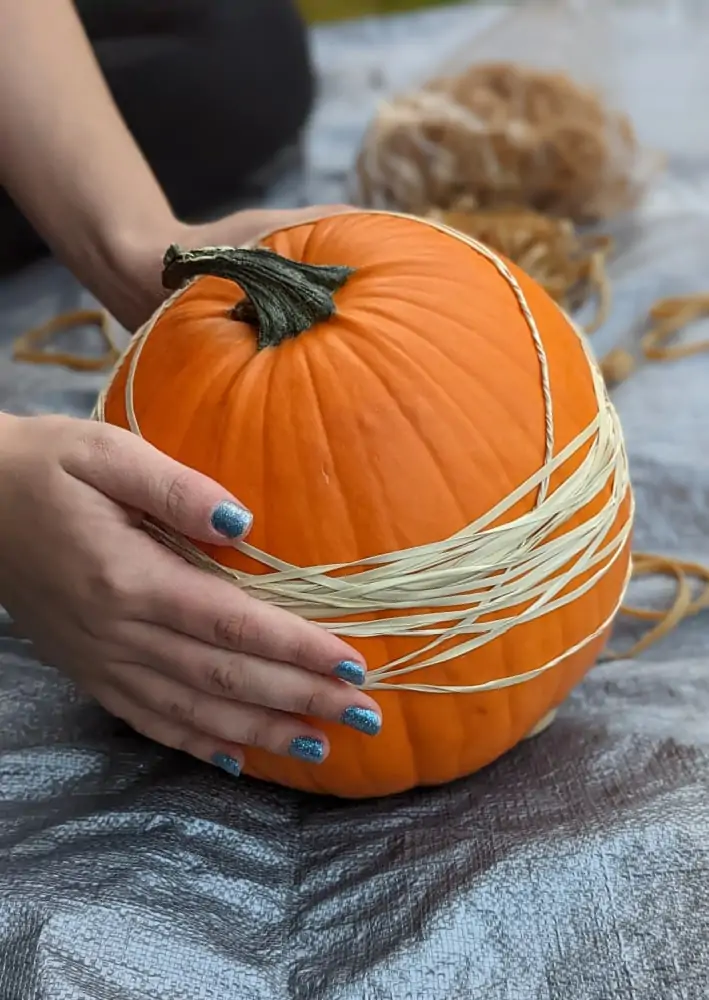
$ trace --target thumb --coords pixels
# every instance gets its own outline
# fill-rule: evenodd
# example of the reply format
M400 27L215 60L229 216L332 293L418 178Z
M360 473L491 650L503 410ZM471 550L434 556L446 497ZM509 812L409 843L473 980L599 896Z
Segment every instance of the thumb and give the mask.
M225 545L244 538L252 527L253 515L240 501L208 477L177 462L131 432L106 424L90 423L88 432L84 427L79 445L63 457L62 464L67 472L121 505L134 509L158 521L181 534L196 540Z

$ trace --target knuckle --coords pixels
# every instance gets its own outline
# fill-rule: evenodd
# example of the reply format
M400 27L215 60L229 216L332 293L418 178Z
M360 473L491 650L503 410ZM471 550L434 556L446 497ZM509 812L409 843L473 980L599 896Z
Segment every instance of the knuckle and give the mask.
M82 600L80 604L81 625L93 637L104 637L106 631L132 615L139 605L138 581L135 569L117 564L108 559L96 561L82 581Z
M165 701L162 707L161 714L172 721L182 726L194 727L196 723L196 706L194 701L186 699L173 699Z
M296 704L293 709L297 714L314 717L327 717L334 714L330 709L328 711L327 700L321 691L311 689L307 689L300 692L296 700Z
M76 444L81 454L90 465L94 466L98 465L102 466L111 465L115 457L115 443L108 433L97 433L97 428L92 425L84 429L77 439Z
M217 645L228 648L239 649L244 647L252 630L248 615L244 612L217 619L214 626L214 637Z
M91 578L90 583L93 592L102 598L118 603L123 604L129 601L134 591L135 583L135 573L129 568L124 568L117 564L107 561L98 564Z
M299 632L291 638L289 645L289 654L288 658L291 663L298 665L305 665L311 663L313 659L311 645L303 635Z
M207 690L228 696L233 696L238 693L243 695L245 684L245 672L242 664L237 661L230 664L221 663L212 665L206 669L205 673Z
M185 731L181 730L174 733L171 737L171 741L169 745L174 749L180 752L190 754L196 757L194 741L191 735Z
M267 748L273 741L269 737L268 726L264 724L261 720L255 718L247 720L239 737L239 742L246 746Z
M190 492L190 481L191 477L188 472L176 474L167 484L164 491L164 502L167 515L173 522L180 523L184 521L189 508Z

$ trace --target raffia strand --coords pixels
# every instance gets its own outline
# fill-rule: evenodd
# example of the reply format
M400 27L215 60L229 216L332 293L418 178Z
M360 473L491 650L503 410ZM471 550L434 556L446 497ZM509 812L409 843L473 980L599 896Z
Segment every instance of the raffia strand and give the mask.
M607 259L613 248L613 241L608 235L580 235L570 219L558 219L524 208L466 209L462 199L454 211L429 210L429 216L465 233L507 258L536 280L567 313L574 312L590 301L595 306L593 316L582 328L588 336L604 324L610 312L612 291L607 271Z

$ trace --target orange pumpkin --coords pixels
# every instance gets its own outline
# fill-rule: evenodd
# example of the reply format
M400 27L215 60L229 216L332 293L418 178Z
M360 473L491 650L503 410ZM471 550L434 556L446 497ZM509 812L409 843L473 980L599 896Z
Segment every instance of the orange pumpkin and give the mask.
M407 674L387 673L387 665L428 648L432 633L368 634L351 640L386 686L372 690L382 709L384 728L375 740L336 724L323 726L333 746L328 761L318 766L250 749L245 770L252 775L297 788L347 797L376 796L457 779L487 765L534 731L589 670L601 650L628 579L632 505L617 422L581 336L550 297L526 275L472 240L432 222L386 213L364 211L318 219L267 235L257 249L167 252L164 281L176 293L135 338L106 391L99 417L139 433L166 453L222 483L255 513L249 545L295 567L340 565L339 577L361 573L360 560L444 541L492 512L474 542L517 537L502 566L487 565L488 582L476 598L477 618L465 633L442 638L450 657ZM245 550L194 546L229 571L255 575L274 572ZM331 611L336 622L395 621L398 615L443 612L416 606L414 598L388 611ZM512 586L514 559L526 560L529 585L517 587L514 607L495 605L496 583ZM617 439L610 451L616 473L602 476L597 442L610 423ZM519 487L546 467L546 501L536 487L519 496ZM471 602L459 580L451 606L464 614ZM475 629L488 629L487 639L457 654L456 647L476 636ZM533 558L544 514L547 547ZM451 688L482 686L482 690L456 694ZM571 536L582 539L566 558ZM582 546L593 536L593 559ZM555 501L555 521L543 513ZM516 684L517 674L539 673ZM534 610L549 597L547 611Z

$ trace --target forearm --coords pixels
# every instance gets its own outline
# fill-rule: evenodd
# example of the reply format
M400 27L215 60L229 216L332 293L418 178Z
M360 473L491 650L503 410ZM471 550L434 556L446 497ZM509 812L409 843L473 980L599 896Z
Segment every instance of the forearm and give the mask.
M162 191L116 108L71 0L0 0L0 37L3 46L0 61L0 180L50 247L91 290L110 305L114 284L126 280L120 275L124 261L132 260L137 247L142 251L154 241L156 251L174 236L174 220Z

